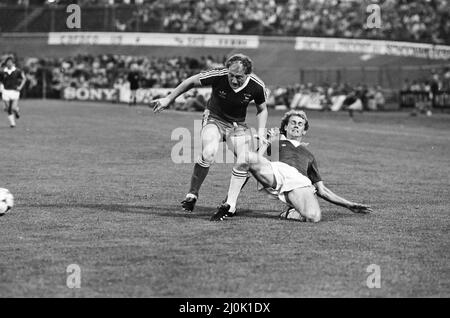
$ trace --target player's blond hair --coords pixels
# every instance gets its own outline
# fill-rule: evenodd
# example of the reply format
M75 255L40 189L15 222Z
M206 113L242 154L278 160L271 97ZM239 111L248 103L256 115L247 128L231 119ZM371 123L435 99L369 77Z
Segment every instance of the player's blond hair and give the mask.
M297 116L304 119L305 121L305 130L306 132L309 128L309 123L305 112L301 110L293 110L286 112L283 116L281 120L280 129L280 134L282 134L286 136L286 132L285 127L289 122L290 118L293 116Z

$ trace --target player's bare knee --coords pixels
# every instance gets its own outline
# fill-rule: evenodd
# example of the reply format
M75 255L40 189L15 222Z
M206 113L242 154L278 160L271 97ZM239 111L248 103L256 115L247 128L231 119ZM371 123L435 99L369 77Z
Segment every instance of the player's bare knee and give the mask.
M203 160L209 163L213 163L214 159L215 159L216 153L217 151L215 147L205 147L202 152L202 156Z
M246 152L237 156L237 161L235 167L237 170L244 171L249 171L252 163L252 158L253 156L251 152Z
M306 209L304 213L303 213L304 215L307 219L307 221L315 223L319 222L321 219L321 213L320 209L312 208L314 209L309 208L311 209Z
M234 170L235 169L239 171L249 171L249 166L247 162L241 162L237 161L239 162L234 166Z
M320 221L321 220L321 216L320 211L319 212L315 212L311 214L308 218L310 221L311 222L316 223Z
M235 168L238 168L238 170L248 170L249 164L248 156L248 152L246 152L239 154L236 158L236 163Z
M250 168L254 167L259 164L259 157L257 153L253 152L248 152L245 154L247 165L248 163L249 168Z

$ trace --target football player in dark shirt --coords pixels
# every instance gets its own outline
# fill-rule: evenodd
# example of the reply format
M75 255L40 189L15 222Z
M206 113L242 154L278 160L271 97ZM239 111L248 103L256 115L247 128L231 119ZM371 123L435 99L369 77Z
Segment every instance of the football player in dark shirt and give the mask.
M221 142L226 141L228 146L234 153L238 162L244 162L242 156L248 151L251 140L245 120L249 103L254 100L257 110L257 127L258 135L264 136L267 119L266 92L265 85L257 76L252 73L253 65L251 60L243 54L235 54L226 61L225 68L203 72L193 76L184 81L166 97L150 103L156 113L166 109L178 96L195 87L212 86L212 93L203 116L202 130L201 134L202 148L201 155L194 167L190 189L185 199L182 203L182 208L186 211L193 211L198 195L201 186L208 173L210 166L213 162ZM236 164L233 169L226 203L220 205L219 210L226 204L230 216L235 212L237 199L242 186L246 180L248 174L247 170L238 169ZM213 216L212 221L216 221Z
M131 70L128 74L127 79L130 85L130 95L129 106L136 105L137 102L136 97L137 91L140 87L140 83L141 77L138 67L135 63L131 65Z
M19 108L18 103L20 96L20 92L25 84L26 83L26 79L25 75L22 70L18 69L15 65L13 57L8 56L2 65L5 64L5 68L0 71L0 86L2 86L2 98L5 104L4 110L8 113L8 118L10 123L10 127L13 128L16 126L15 120L20 117L19 112Z
M298 220L303 221L318 222L321 218L321 212L316 195L334 204L347 208L356 213L368 213L373 211L369 206L349 201L337 195L325 186L320 175L316 161L312 153L302 144L302 138L310 126L306 115L303 111L292 111L286 113L282 119L279 131L270 129L270 155L273 161L267 159L261 155L268 148L269 143L260 149L259 153L252 152L247 154L245 164L254 177L260 182L267 192L276 196L290 207L287 211L282 214L284 218L291 218L288 214L298 211L299 215ZM225 211L219 217L224 220Z

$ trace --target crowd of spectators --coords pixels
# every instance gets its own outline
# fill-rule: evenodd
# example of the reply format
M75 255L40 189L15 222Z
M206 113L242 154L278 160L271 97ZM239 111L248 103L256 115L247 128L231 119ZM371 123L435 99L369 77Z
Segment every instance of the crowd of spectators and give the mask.
M379 86L374 86L363 84L356 85L348 83L323 83L316 85L312 83L306 84L297 84L285 87L277 87L273 89L270 103L273 103L275 107L298 109L308 108L309 109L338 111L346 107L346 99L352 98L359 101L362 109L369 110L383 110L386 102L385 94L387 93Z
M26 58L19 63L24 70L27 78L24 94L29 97L42 97L43 88L47 91L47 97L54 97L59 98L64 88L68 87L81 88L111 88L120 89L128 85L127 76L131 68L140 72L140 88L172 88L188 77L201 71L213 68L222 67L225 57L202 57L198 58L180 57L142 57L109 54L95 55L86 54L63 58ZM377 85L338 83L304 83L287 86L269 87L270 92L268 103L272 107L303 108L326 110L339 110L346 107L346 99L360 101L362 109L371 110L383 109L392 92ZM430 75L419 81L405 79L400 92L409 92L430 93L427 99L431 100L438 92L450 92L450 67L432 69ZM189 108L200 109L195 105L203 96L191 96L190 102L194 103Z
M424 113L430 116L431 114L431 109L435 107L439 102L439 93L443 92L447 92L447 100L450 92L450 66L433 71L429 78L422 80L414 80L404 79L401 90L402 96L402 104L413 107L413 111L410 115L416 115L419 113ZM446 102L441 99L441 103L448 103L450 100Z
M275 87L272 91L270 103L276 106L293 108L305 108L321 110L330 110L335 111L346 108L350 102L355 102L360 103L361 110L383 110L391 97L398 98L397 92L385 89L378 85L339 83L327 83L315 84L310 83L306 84L300 84L284 87ZM405 79L399 93L405 93L405 98L412 100L407 103L418 104L411 106L419 108L423 107L422 104L429 104L434 107L435 99L438 94L442 92L450 92L450 67L443 67L431 71L429 75L420 80L413 80Z
M401 0L391 0L381 1L381 28L367 28L366 24L369 13L365 12L369 1L322 0L251 0L247 1L213 0L189 1L177 0L169 2L162 0L150 0L136 10L134 20L138 17L141 23L141 27L145 30L145 24L161 17L162 30L168 32L178 32L236 34L254 34L304 36L318 36L356 38L365 38L418 41L438 43L448 42L450 37L450 12L447 0L432 0L417 2ZM121 30L131 29L135 24L121 24Z
M222 65L223 60L214 59L212 56L196 58L182 57L141 57L121 55L104 54L95 56L86 54L63 58L47 58L43 59L33 58L28 58L23 61L23 65L28 81L27 87L29 91L38 93L42 90L44 76L46 80L45 84L55 95L65 87L90 88L111 88L122 83L126 83L127 74L131 68L135 68L140 74L140 88L169 88L174 87L190 76L202 70L213 68Z
M369 15L366 11L367 7L373 1L325 0L251 0L247 1L219 0L204 0L196 1L176 0L172 1L158 0L145 1L145 5L136 11L143 25L153 20L157 17L161 17L162 29L167 32L220 33L281 35L318 36L354 38L369 38L391 40L400 40L419 41L437 43L448 43L450 36L450 12L448 0L432 0L420 1L392 0L380 1L381 28L367 28L366 23Z
M409 79L404 79L401 90L405 92L429 92L446 91L450 91L450 67L446 67L436 70L434 70L429 78L421 81L415 80L410 81Z
M78 0L78 4L87 6L98 5L108 5L116 11L113 16L118 17L110 26L118 31L190 32L194 33L251 34L302 36L316 36L397 40L439 43L450 43L450 12L448 0L426 0L420 1L398 0L376 0L372 1L340 0L169 0ZM367 6L372 3L379 4L381 16L381 28L367 28L367 19L371 13L367 11ZM7 0L22 4L39 2L44 0ZM54 0L52 5L71 3L75 1L61 0ZM108 18L98 16L98 11L90 18L95 19ZM128 4L134 8L134 12L123 7Z

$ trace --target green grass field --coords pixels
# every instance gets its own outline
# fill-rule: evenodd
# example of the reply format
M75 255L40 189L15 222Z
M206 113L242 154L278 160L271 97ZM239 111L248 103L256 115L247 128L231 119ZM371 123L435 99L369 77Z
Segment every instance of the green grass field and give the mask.
M282 221L277 218L282 206L280 202L270 200L256 191L255 180L251 181L240 197L240 216L220 223L209 223L209 217L226 194L232 164L215 164L204 184L196 211L191 214L181 213L179 205L188 187L193 164L174 164L171 160L171 132L179 126L193 130L193 119L201 119L201 114L169 111L155 116L148 108L108 104L29 100L22 102L22 116L16 129L9 129L5 113L0 118L0 187L8 188L15 195L16 207L0 219L0 297L404 297L450 297L449 241L450 183L450 114L437 114L432 117L411 117L406 113L357 113L355 122L350 121L346 113L329 113L309 112L311 128L306 140L318 160L322 176L331 189L348 199L368 203L376 210L371 215L358 215L320 200L324 220L317 224ZM66 267L77 263L81 269L81 289L68 289ZM381 270L381 288L370 289L366 286L367 266L378 264ZM277 126L282 113L271 111L268 126ZM255 125L254 110L248 115L250 124Z

